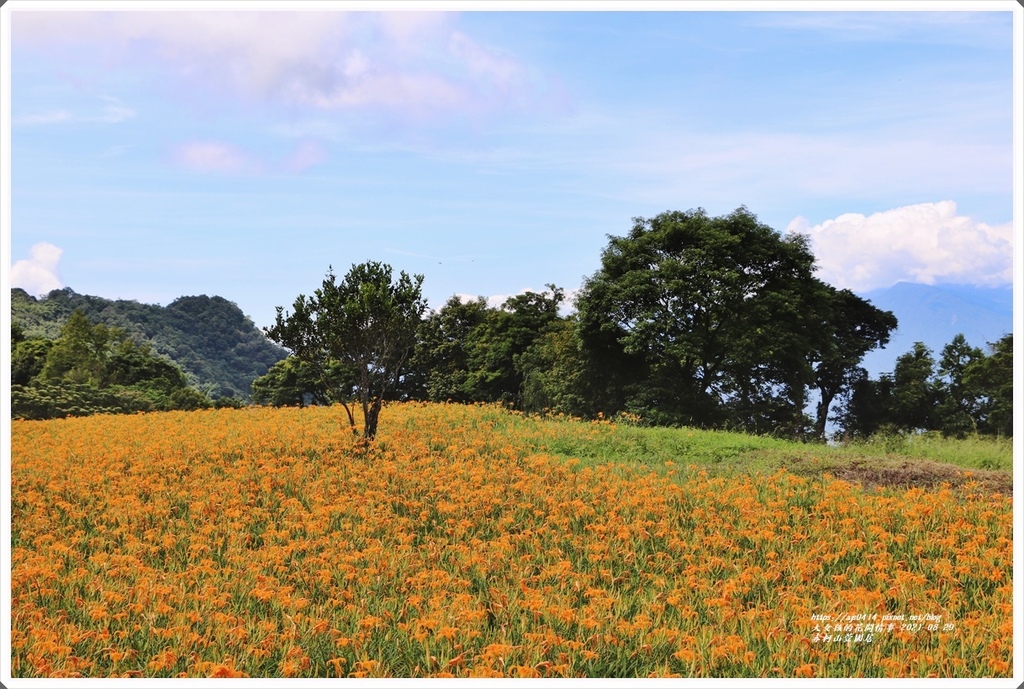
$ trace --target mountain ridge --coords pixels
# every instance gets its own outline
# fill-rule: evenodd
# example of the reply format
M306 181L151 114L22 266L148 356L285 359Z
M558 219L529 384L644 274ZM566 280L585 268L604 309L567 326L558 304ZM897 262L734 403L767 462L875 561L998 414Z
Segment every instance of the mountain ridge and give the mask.
M1013 331L1013 286L995 287L983 287L959 284L943 284L929 285L918 283L900 282L890 287L873 290L859 294L878 308L894 312L899 323L887 346L867 353L861 365L874 377L892 371L897 357L911 350L915 342L922 342L931 349L936 359L940 356L942 348L961 332L970 345L988 352L988 344Z

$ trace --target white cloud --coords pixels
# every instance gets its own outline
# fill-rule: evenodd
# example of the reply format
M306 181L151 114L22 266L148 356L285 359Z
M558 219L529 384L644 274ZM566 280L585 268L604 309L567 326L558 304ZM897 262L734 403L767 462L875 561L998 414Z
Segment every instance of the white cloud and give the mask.
M51 124L70 121L74 119L70 112L63 110L57 111L50 111L17 117L13 119L12 124L17 125L40 125Z
M174 155L177 162L184 167L195 172L213 172L231 174L240 174L261 172L263 165L240 149L229 144L213 141L194 141L182 145L177 148Z
M193 93L197 84L207 88L202 97L208 102L210 92L329 110L382 108L399 115L414 117L457 109L478 109L506 105L508 93L527 88L518 59L477 42L454 27L454 14L435 12L365 12L158 11L152 12L23 12L18 15L13 34L17 45L37 50L68 51L74 46L89 48L76 52L76 60L92 54L105 64L145 61L159 66L178 80L183 93Z
M299 144L293 152L284 162L284 167L289 171L295 173L303 172L308 169L321 164L327 161L329 157L323 146L313 141L304 141Z
M806 219L798 217L789 224L787 231L807 235L818 262L818 277L834 286L862 292L890 286L900 281L934 284L940 282L986 285L1012 284L1013 231L1011 223L993 226L956 213L956 204L949 200L901 207L866 216L850 212L811 227Z
M13 119L12 123L16 125L43 125L73 122L117 124L135 117L136 113L133 109L124 106L117 99L104 96L103 100L107 103L101 111L90 114L77 114L65 109L55 110L20 116Z
M57 269L63 250L55 245L43 241L32 246L30 250L30 258L17 261L11 268L11 287L18 287L33 295L42 295L64 286L58 274Z
M234 145L219 141L191 141L178 145L174 150L172 156L175 163L189 171L201 173L216 173L232 175L247 175L280 172L298 174L323 163L329 159L329 155L323 146L314 140L305 140L298 143L292 152L285 157L269 160Z
M135 117L136 113L133 109L121 105L116 99L106 98L108 103L105 107L102 113L95 121L111 124L119 123Z

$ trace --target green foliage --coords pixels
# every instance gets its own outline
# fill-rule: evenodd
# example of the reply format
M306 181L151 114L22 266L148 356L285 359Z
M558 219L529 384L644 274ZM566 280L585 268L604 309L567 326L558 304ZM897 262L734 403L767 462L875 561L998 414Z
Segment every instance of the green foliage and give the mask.
M312 298L299 295L289 316L278 306L275 325L264 330L269 338L292 351L297 358L311 366L331 399L344 405L352 428L356 432L354 417L348 404L354 400L361 405L364 419L363 435L367 440L375 437L379 415L384 399L398 387L416 343L416 337L426 305L422 295L422 275L410 277L403 271L393 283L391 266L378 262L367 262L353 266L339 284L331 268ZM354 373L354 387L341 385L330 375L331 367L338 364Z
M819 415L819 427L831 401L865 351L887 337L891 319L848 293L839 293L813 277L814 259L804 236L781 236L742 207L727 216L712 218L703 211L667 212L650 219L637 218L627 237L611 237L597 272L586 281L577 300L582 345L588 359L602 364L595 369L607 391L604 397L622 405L605 411L628 410L656 423L743 428L755 432L802 436L809 425L803 411L809 385L824 387L829 397Z
M559 316L558 311L564 299L564 290L549 284L548 290L540 293L529 291L509 298L498 308L488 307L483 297L465 303L455 295L439 310L431 313L424 319L417 336L417 344L404 391L407 398L437 401L473 402L499 402L508 406L533 410L557 404L565 411L577 412L576 408L569 409L567 399L547 400L554 392L548 389L565 381L555 381L549 369L555 365L550 358L562 351L541 344L548 338L558 338L557 332L572 339L575 328L569 320Z
M23 329L19 324L11 322L10 335L11 338L10 343L12 353L17 344L27 339Z
M122 329L90 322L82 311L76 309L65 322L56 340L24 339L18 342L12 354L12 378L11 409L13 418L40 419L101 413L126 413L173 409L193 409L211 406L205 394L187 386L185 374L170 361L154 355L148 345L136 343Z
M875 434L918 434L924 432L938 432L947 437L966 438L979 434L1012 437L1013 374L1012 365L1012 334L990 344L990 354L969 345L961 333L944 347L938 363L923 343L915 343L912 350L898 357L892 374L884 374L877 380L870 379L861 369L851 385L840 413L835 417L845 437L863 439Z
M521 408L526 411L547 411L582 417L589 416L594 412L588 388L591 372L579 336L578 322L575 316L551 322L525 352L516 359L516 367L523 379Z
M935 385L940 401L937 407L938 424L943 435L962 438L977 431L976 419L979 411L979 399L983 391L970 383L965 374L968 368L983 356L982 350L967 345L964 334L958 334L950 343L945 346L938 364Z
M26 385L34 378L40 375L48 357L49 350L53 345L53 341L39 338L19 340L13 347L11 356L12 376L12 385Z
M468 364L468 374L465 386L475 401L495 401L519 407L522 403L522 391L524 380L524 367L518 361L545 330L558 320L558 309L565 296L563 290L548 284L550 292L536 293L531 291L511 297L504 302L500 309L490 310L482 323L474 329Z
M977 395L976 420L978 431L986 434L1007 437L1013 437L1013 388L1014 384L1013 371L1013 334L1006 334L996 342L989 344L990 354L974 358L965 366L963 374L963 384Z
M169 360L156 356L147 343L140 344L128 339L123 339L110 352L105 364L104 380L110 385L133 386L142 386L166 395L187 386L187 379L181 369Z
M821 339L814 372L814 384L819 393L815 424L815 437L824 439L830 406L835 399L849 389L860 377L859 365L867 351L886 345L891 333L897 326L897 320L891 312L882 311L848 290L838 290L823 284L820 291L820 306L823 315L820 322L827 337Z
M894 426L902 430L925 430L935 427L935 411L938 401L938 391L933 379L935 363L930 349L918 341L911 351L897 358L893 374L892 400L890 419Z
M841 435L847 439L857 438L864 439L879 431L889 421L892 392L892 376L883 376L876 380L869 377L864 368L857 368L844 395L840 408L832 418L842 429Z
M166 307L169 324L162 329L174 350L168 354L194 376L199 386L210 386L213 398L224 396L248 399L252 381L267 372L270 366L284 358L285 353L270 343L234 303L220 297L201 295L178 298ZM182 335L178 338L169 337L176 332Z
M63 380L74 383L85 383L97 386L103 382L109 347L113 339L122 334L101 324L93 326L82 312L77 309L64 324L60 337L49 351L41 375L48 380Z
M201 392L193 388L181 388L172 392L170 399L172 408L176 409L189 411L208 408L212 406L211 401Z
M410 365L414 380L410 380L409 397L439 401L470 402L476 399L475 392L469 383L470 371L470 360L473 350L478 346L476 334L488 318L491 311L482 297L465 303L457 296L452 296L439 310L429 313L423 320L418 333L416 346Z
M26 338L57 339L65 322L77 308L92 322L121 329L134 341L148 344L155 354L171 360L184 370L190 384L209 391L212 397L233 397L248 399L252 381L267 372L271 365L284 358L285 352L268 341L236 305L220 297L192 296L179 298L166 307L125 300L112 301L98 297L78 294L69 288L51 291L45 298L36 299L16 287L12 292L12 321Z
M290 356L271 367L267 374L254 380L252 386L252 399L258 404L273 406L304 406L308 404L329 404L331 400L329 390L352 390L355 385L355 377L351 368L346 369L340 362L331 362L328 367L328 385L325 386L313 365L294 356Z
M136 388L117 386L103 388L87 383L43 381L38 380L29 385L11 385L12 418L33 420L59 418L70 416L84 416L99 413L130 413L159 410L161 406L144 392Z

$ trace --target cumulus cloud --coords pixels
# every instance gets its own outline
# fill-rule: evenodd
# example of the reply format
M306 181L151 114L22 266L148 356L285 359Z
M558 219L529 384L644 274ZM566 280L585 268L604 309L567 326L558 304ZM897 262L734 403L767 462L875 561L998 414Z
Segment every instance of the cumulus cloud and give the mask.
M57 267L64 250L50 243L42 242L32 246L30 250L30 258L17 261L11 268L11 287L20 288L33 295L43 295L55 289L59 289L64 286L58 274Z
M1013 232L1011 223L993 226L956 213L956 203L948 200L900 207L867 216L855 213L844 214L812 227L805 218L798 217L789 224L787 231L808 235L818 264L817 277L835 286L861 292L890 286L901 281L931 284L944 282L994 286L1012 283Z
M331 111L364 108L381 108L404 115L505 106L511 94L529 89L525 70L516 57L482 44L455 28L454 15L435 12L338 12L180 11L176 12L21 12L14 24L15 44L37 50L57 51L85 45L88 50L76 55L93 54L106 63L149 61L179 79L186 93L205 85L204 99L212 92Z
M455 296L459 298L462 303L472 303L477 301L480 296L484 296L487 306L491 308L498 308L509 298L514 295L503 294L486 296L482 295L472 295L465 293L456 293ZM523 289L518 294L523 294L531 290Z

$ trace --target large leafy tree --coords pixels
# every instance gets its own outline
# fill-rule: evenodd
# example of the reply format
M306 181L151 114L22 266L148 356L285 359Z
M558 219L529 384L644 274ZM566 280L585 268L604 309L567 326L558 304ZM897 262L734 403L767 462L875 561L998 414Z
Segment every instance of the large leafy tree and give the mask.
M455 294L439 310L431 312L424 320L419 331L417 344L412 363L412 368L421 388L410 396L437 401L472 402L476 400L468 383L470 372L470 358L475 345L477 331L487 319L491 310L483 297L465 302Z
M840 404L834 419L838 423L843 439L866 438L887 427L894 428L891 417L893 377L889 374L883 375L877 379L872 379L864 368L856 367L849 377L848 385L839 396Z
M941 391L934 378L935 364L931 349L921 342L915 342L911 350L897 358L892 376L890 420L897 429L905 431L930 430L936 428L936 410L940 400Z
M522 377L522 408L529 412L552 412L581 417L591 417L604 410L618 407L602 396L605 390L600 384L603 373L582 347L576 313L550 324L524 353L517 358L516 367Z
M562 320L558 312L565 290L549 284L546 292L527 291L509 298L498 308L489 307L482 297L467 302L455 295L437 311L430 314L422 324L412 366L413 384L406 394L436 401L495 401L515 406L522 405L524 383L529 365L524 358L531 347Z
M48 352L47 359L42 371L44 377L51 380L64 380L74 383L86 383L97 385L105 382L103 379L110 348L120 333L116 330L102 324L92 324L82 310L76 309L64 324L60 337Z
M805 236L782 236L742 207L727 216L709 217L704 210L667 212L650 219L636 218L628 236L611 238L602 255L601 268L585 282L577 301L582 339L593 360L602 360L611 377L618 371L633 371L632 381L608 381L610 386L619 385L627 408L655 422L707 425L736 424L755 431L802 430L806 389L814 380L813 362L826 336L820 325L821 310L814 305L822 284L813 277L814 259Z
M979 396L977 408L977 427L980 432L1008 437L1013 436L1013 334L1007 334L995 342L989 344L990 353L971 360L965 367L962 380L965 386L975 391Z
M28 338L20 341L12 347L11 362L11 385L26 385L34 378L40 374L46 363L49 351L55 341L41 338Z
M814 383L819 395L816 410L814 433L817 438L824 439L831 404L838 396L863 379L863 371L858 367L866 353L874 348L886 345L891 333L897 326L897 318L890 312L881 310L848 290L837 290L827 285L821 285L819 304L821 308L820 330L829 336L819 339L821 349L817 354L814 366Z
M390 265L372 261L352 266L340 283L330 268L319 289L310 297L298 295L290 315L278 306L275 325L264 330L270 339L292 351L296 357L312 366L331 399L343 405L354 433L358 434L352 404L361 406L364 423L362 436L369 440L375 438L381 408L388 395L398 387L416 341L416 334L426 308L421 288L423 277L418 275L411 277L403 271L394 281ZM340 385L330 371L338 364L353 370L354 385Z
M539 293L530 291L508 298L499 309L489 310L485 319L473 332L473 341L469 359L469 374L466 385L476 399L500 402L517 406L522 405L523 370L518 361L545 330L559 319L558 310L564 298L564 290L553 285L548 285L549 291Z
M842 396L844 401L837 419L846 436L865 437L880 431L901 432L938 431L947 436L963 437L973 433L1012 436L1013 392L1012 334L990 344L990 354L968 344L963 334L958 334L943 348L937 362L925 343L916 342L911 350L897 358L893 372L883 374L876 380L870 379L863 369L857 369L850 387Z
M970 433L977 433L977 423L983 391L966 375L971 365L983 358L984 354L981 349L968 345L965 336L961 333L943 348L938 364L936 375L936 387L940 400L936 410L939 429L945 436L964 437Z

